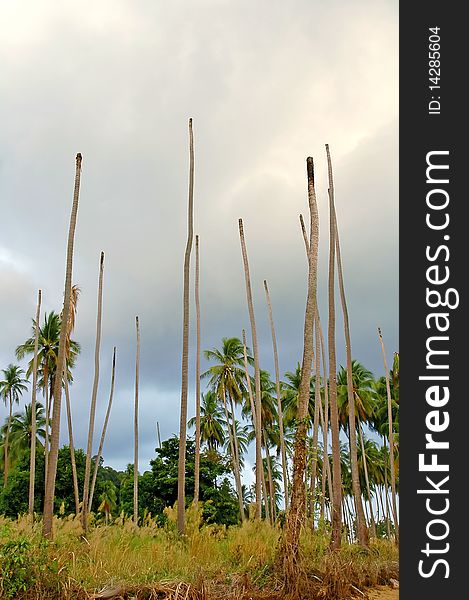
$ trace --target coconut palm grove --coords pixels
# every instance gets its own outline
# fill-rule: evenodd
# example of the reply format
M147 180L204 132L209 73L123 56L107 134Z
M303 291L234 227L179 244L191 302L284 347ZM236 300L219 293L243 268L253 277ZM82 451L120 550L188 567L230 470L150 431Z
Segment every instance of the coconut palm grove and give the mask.
M144 417L139 408L140 359L140 321L135 316L135 371L133 437L134 451L124 471L105 464L106 435L112 423L117 347L114 351L105 421L96 420L103 310L110 299L103 300L105 254L100 253L97 298L95 353L92 394L87 406L78 406L72 391L82 346L75 335L75 323L80 317L80 282L73 279L74 239L80 225L78 204L88 200L80 195L83 157L77 153L67 244L62 306L44 313L42 291L38 290L36 312L18 333L17 346L10 349L11 361L0 369L0 395L3 407L0 446L0 598L166 598L170 599L255 598L347 598L398 587L399 401L399 352L386 347L385 334L376 323L376 349L383 371L373 374L353 351L342 255L349 251L340 241L341 202L335 198L333 163L328 145L315 162L327 165L329 214L319 216L315 175L313 158L305 159L305 210L298 220L298 238L304 245L304 276L306 291L302 346L297 348L297 361L284 373L278 367L283 348L277 344L274 295L266 282L251 280L248 236L242 219L232 225L238 229L248 318L245 331L226 331L226 338L209 340L201 329L200 272L202 238L193 230L198 197L194 192L194 132L191 118L188 135L189 173L188 179L187 238L184 255L182 301L181 394L172 436L162 440L159 430L149 468L139 473L139 425ZM266 371L259 354L256 317L261 313L269 316L274 372ZM74 440L74 414L86 411L89 423L87 447L79 447ZM188 414L189 365L196 367L195 414ZM324 271L320 269L318 252L319 222L329 249ZM318 276L327 273L327 310L320 315ZM262 285L266 302L254 306L252 286ZM195 331L195 351L189 351L189 331ZM66 430L61 432L61 415L65 415ZM339 352L347 358L340 364L337 358Z

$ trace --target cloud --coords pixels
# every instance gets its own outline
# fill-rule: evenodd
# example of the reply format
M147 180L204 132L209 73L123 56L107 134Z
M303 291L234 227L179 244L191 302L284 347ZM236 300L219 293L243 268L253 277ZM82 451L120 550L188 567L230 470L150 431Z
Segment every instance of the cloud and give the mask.
M306 289L306 266L297 213L307 211L305 157L311 154L315 159L321 220L320 303L324 321L327 249L327 182L323 144L330 143L335 164L336 192L354 355L379 375L381 366L375 327L381 325L390 354L397 346L397 11L394 2L363 0L353 3L300 1L293 3L211 1L156 3L148 0L137 3L120 0L76 3L30 2L2 5L0 53L5 74L0 83L0 104L4 119L0 152L0 196L6 208L2 213L4 259L0 266L2 315L8 315L0 350L3 365L11 361L15 346L28 336L39 286L44 290L44 310L61 310L66 245L76 151L84 156L73 279L82 288L75 335L83 346L72 391L77 444L85 446L92 381L99 251L106 252L101 376L96 441L107 402L112 346L118 346L116 397L105 451L106 462L121 467L132 460L132 413L135 359L135 314L140 316L142 332L141 397L141 469L147 465L156 442L155 423L159 419L163 437L178 432L182 322L182 268L186 231L188 163L187 118L193 116L196 148L195 227L201 238L202 347L218 346L223 336L237 336L249 325L237 225L238 217L244 218L263 365L273 371L270 336L261 281L269 280L278 334L282 371L293 368L300 358ZM194 327L191 331L191 383L193 376ZM341 340L340 318L336 336Z

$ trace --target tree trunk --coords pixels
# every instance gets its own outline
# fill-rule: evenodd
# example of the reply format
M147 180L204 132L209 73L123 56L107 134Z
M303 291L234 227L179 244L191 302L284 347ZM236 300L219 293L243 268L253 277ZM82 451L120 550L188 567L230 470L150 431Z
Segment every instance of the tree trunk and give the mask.
M287 463L284 437L283 414L281 401L280 378L278 353L275 328L274 324L272 308L267 282L265 279L264 284L271 328L276 382L277 405L280 443L280 447L282 464L284 494L285 511L288 511L288 488L287 467Z
M61 323L56 369L56 373L61 374L65 369L67 325L70 311L71 288L73 260L74 238L77 216L80 182L82 157L79 152L76 157L76 168L72 210L68 238L64 295L63 316ZM43 535L48 538L52 538L53 534L52 529L54 499L59 443L62 383L61 376L55 378L54 391L54 403L53 407L49 462L47 471L43 519Z
M340 296L342 306L346 352L348 412L350 447L350 458L353 496L354 500L357 523L357 533L358 541L361 546L368 547L369 543L369 537L364 514L360 486L357 448L356 427L356 416L355 397L353 389L352 355L351 350L351 342L349 321L347 304L346 300L343 276L343 269L341 257L339 232L336 213L334 204L332 205L335 230L336 255Z
M190 274L190 258L192 246L193 234L193 198L194 176L194 150L192 124L192 119L189 119L189 151L190 155L189 176L188 230L187 242L185 251L183 275L183 339L182 358L181 391L180 426L179 439L178 484L177 523L179 533L184 533L185 527L185 462L187 427L188 368L189 338L189 296Z
M64 380L66 404L69 439L69 443L71 459L72 475L74 491L75 509L75 514L78 515L80 508L78 481L76 465L73 435L71 407L68 379L66 372L64 375Z
M139 395L139 378L140 356L140 336L139 319L136 315L136 339L137 343L136 348L136 360L135 383L134 419L134 480L133 503L133 513L134 525L138 526L138 417Z
M314 328L315 332L315 405L313 429L312 452L311 492L312 498L312 518L313 530L314 528L314 513L316 489L317 466L318 456L318 447L319 427L321 398L320 389L320 340L318 326L317 312L316 311L315 326Z
M391 492L392 502L393 517L395 529L395 536L396 544L399 544L399 533L398 516L396 500L396 483L394 457L394 437L392 411L392 401L390 387L389 372L383 338L380 328L377 328L383 356L383 362L385 371L387 399L388 403L388 414L389 436L390 454L389 452L390 460Z
M329 320L328 327L329 369L329 387L330 409L332 449L333 491L331 548L338 549L341 545L341 498L342 494L340 452L339 429L337 398L337 375L335 333L335 250L336 246L335 239L334 196L334 187L332 173L332 167L328 145L326 145L326 149L328 168L329 190L329 265L328 288Z
M38 357L38 350L39 328L40 316L42 297L42 292L39 288L38 293L36 316L35 340L34 344L33 365L33 370L31 410L32 411L31 436L30 463L29 493L28 506L28 513L32 523L34 519L34 508L35 486L36 453L36 437L37 433L36 418L36 405L37 383Z
M371 536L376 537L376 528L375 521L373 513L372 502L368 473L367 462L365 451L363 435L363 431L360 423L359 425L359 430L361 445L364 473L367 489L369 504L370 520L371 532Z
M106 413L99 445L98 452L93 474L89 495L88 512L91 512L92 503L99 465L102 454L108 422L110 414L113 399L115 379L116 346L113 350L111 382L110 394Z
M52 386L49 377L49 372L48 365L45 363L43 371L44 388L45 404L45 429L44 452L44 463L45 467L44 474L44 482L45 490L47 487L47 478L49 459L49 447L50 425L50 390ZM46 361L47 364L47 358Z
M197 508L199 499L200 479L200 406L200 382L201 368L200 364L201 352L200 323L200 306L199 283L200 270L199 261L199 238L196 234L195 241L196 258L195 279L195 295L196 317L196 421L195 444L195 467L194 476L195 480L194 487L194 503Z
M239 230L243 261L244 269L247 300L251 327L253 354L254 358L255 386L256 422L257 423L256 430L256 519L261 519L261 482L263 465L262 461L261 440L261 433L262 429L261 416L262 407L261 398L261 389L259 359L257 336L253 304L250 276L248 259L245 241L243 223L242 219L239 219Z
M319 225L318 210L316 200L313 160L310 156L307 160L308 197L310 216L310 245L308 257L308 277L307 296L304 326L304 338L301 377L298 396L297 427L294 449L292 494L290 507L287 516L282 547L284 574L288 584L294 584L298 574L299 544L301 529L305 516L305 503L304 480L306 465L306 443L311 373L313 354L313 327L316 311L318 242L319 238Z
M85 468L83 496L82 513L82 526L86 534L88 527L88 507L90 478L92 449L94 430L97 395L99 380L99 366L102 318L103 275L104 269L104 252L101 252L100 259L98 290L97 320L96 327L95 355L94 358L94 377L90 409L87 448Z
M275 521L276 516L275 513L275 502L274 485L272 476L271 461L270 452L268 447L266 431L263 427L264 450L265 449L267 467L269 483L268 493L268 497L270 502L270 515L272 525Z

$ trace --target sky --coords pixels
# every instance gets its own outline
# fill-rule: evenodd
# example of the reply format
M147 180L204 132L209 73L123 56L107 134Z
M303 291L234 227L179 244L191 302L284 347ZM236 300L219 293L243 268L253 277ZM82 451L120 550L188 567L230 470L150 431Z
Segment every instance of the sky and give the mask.
M277 332L281 373L294 369L301 359L307 272L298 214L307 215L306 156L314 157L320 219L319 302L323 323L327 318L328 207L325 143L330 145L334 167L336 204L354 356L377 376L385 374L376 329L381 326L390 363L398 343L398 2L381 0L331 1L297 0L293 2L205 0L163 2L119 0L90 1L6 0L0 4L0 199L2 230L0 238L0 369L15 361L14 350L30 335L39 287L43 292L43 311L62 310L66 243L71 206L76 152L84 155L72 281L81 288L74 338L82 345L71 391L76 446L86 447L89 407L93 382L99 254L105 252L104 294L100 372L94 448L96 452L109 393L112 347L117 346L116 390L104 452L105 463L121 470L133 459L133 412L135 369L135 316L139 315L141 330L139 470L148 469L156 444L156 421L164 439L179 431L181 376L183 259L187 233L188 119L193 118L195 146L194 228L200 237L202 349L220 347L222 337L240 337L249 324L237 219L243 218L249 258L262 367L274 374L271 338L262 283L268 280ZM191 277L190 377L188 417L195 413L194 253ZM341 318L337 322L338 361L345 361ZM60 439L66 444L68 433L63 419ZM20 405L31 401L28 392Z

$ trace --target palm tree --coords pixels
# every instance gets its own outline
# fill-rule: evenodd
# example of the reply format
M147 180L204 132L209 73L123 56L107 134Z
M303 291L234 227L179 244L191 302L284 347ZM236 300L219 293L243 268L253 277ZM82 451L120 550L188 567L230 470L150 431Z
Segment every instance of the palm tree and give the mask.
M33 419L32 403L26 405L23 412L14 413L11 418L9 434L9 453L10 459L15 459L30 449L34 434L37 442L41 445L45 438L45 417L43 405L37 402L35 405L35 419ZM1 433L4 440L6 439L8 424L8 420L2 428ZM35 420L36 426L36 431L33 430L33 420Z
M284 375L285 381L281 382L283 395L282 406L285 424L289 427L293 426L297 418L299 390L301 379L301 366L298 362L295 371L287 371ZM308 407L308 425L313 422L315 408L314 395L314 385L315 379L313 376L310 383L310 393Z
M0 397L4 400L5 406L9 405L9 413L4 445L4 487L7 483L9 467L9 459L8 455L9 449L9 439L12 417L13 403L18 404L22 395L27 389L27 379L23 378L24 370L16 365L10 364L7 368L2 370L4 377L0 382Z
M117 492L115 484L110 480L105 480L102 485L102 491L99 497L100 505L98 511L105 513L105 524L108 525L110 515L113 510L115 510L117 503Z
M72 275L74 239L77 217L78 203L81 173L82 156L78 152L76 159L75 181L71 217L68 237L63 311L62 323L60 328L59 345L57 356L56 370L59 374L54 383L54 401L52 417L51 443L44 501L43 526L43 536L51 539L53 534L52 529L53 512L59 443L61 403L62 383L62 375L66 366L66 349L67 327L70 311L70 301L72 285Z
M218 405L218 399L216 393L209 389L206 393L201 395L200 418L200 438L201 444L206 444L209 451L214 452L225 443L224 426L225 422L223 418L223 414ZM194 427L196 424L196 417L192 417L188 422L188 427Z
M234 429L234 405L241 403L246 394L244 363L244 352L243 345L238 338L222 338L222 351L215 348L205 351L204 355L207 360L218 362L202 374L202 378L209 377L209 385L216 394L224 409L231 451L233 473L235 480L241 516L244 520L244 505L242 494L239 459L239 453L237 447L237 439ZM227 407L227 398L230 404L231 412Z
M98 290L96 330L94 364L94 376L91 401L90 407L88 435L84 478L83 493L82 518L82 525L85 533L87 532L88 524L88 506L92 448L94 429L96 406L100 367L99 363L102 320L103 272L104 274L104 252L101 251L99 267Z
M189 338L189 301L190 279L190 257L192 248L193 232L193 200L194 178L194 148L193 139L192 120L190 117L189 122L189 152L190 156L189 173L188 231L187 240L184 258L183 279L183 340L181 374L181 397L180 420L179 443L178 476L177 524L179 533L184 533L185 527L185 466L187 423L188 368Z

